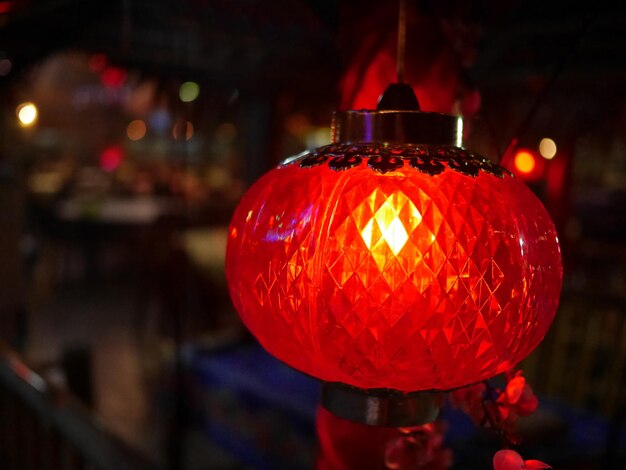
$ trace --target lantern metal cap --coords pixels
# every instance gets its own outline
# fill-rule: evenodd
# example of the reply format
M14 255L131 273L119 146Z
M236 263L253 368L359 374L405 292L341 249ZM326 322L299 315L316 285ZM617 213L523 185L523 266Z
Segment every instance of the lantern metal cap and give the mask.
M324 382L322 393L322 404L328 411L341 418L369 425L393 427L416 426L432 422L438 417L443 395L439 392L429 391L411 392L407 393L388 389L363 389L336 382L330 383Z
M462 146L463 122L461 117L437 113L408 110L349 110L334 112L331 130L333 143L345 142L350 143L370 143L375 142L387 144L421 144Z
M420 111L419 103L411 86L405 83L392 83L387 88L379 100L376 110L351 110L334 112L333 117L331 131L333 143L369 143L398 144L421 144L462 146L463 123L462 118L445 114Z

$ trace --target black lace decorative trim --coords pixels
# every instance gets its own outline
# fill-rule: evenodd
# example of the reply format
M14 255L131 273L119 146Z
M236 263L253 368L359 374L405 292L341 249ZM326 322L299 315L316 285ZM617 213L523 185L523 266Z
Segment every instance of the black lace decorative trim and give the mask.
M283 164L298 164L303 168L309 168L324 164L334 171L344 171L367 162L367 166L373 170L382 174L397 170L406 164L426 174L433 176L440 174L447 168L471 177L477 177L481 171L502 178L505 174L512 176L509 171L479 155L457 147L412 144L396 145L372 144L332 144L317 149L311 153L306 153L299 157L291 159Z

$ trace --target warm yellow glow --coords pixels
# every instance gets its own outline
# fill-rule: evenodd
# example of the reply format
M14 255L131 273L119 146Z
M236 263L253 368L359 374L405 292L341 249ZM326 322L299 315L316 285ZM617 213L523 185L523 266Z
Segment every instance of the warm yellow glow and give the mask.
M529 152L525 151L519 151L515 156L514 162L516 169L522 173L531 173L536 165L535 159L533 155Z
M54 194L61 190L65 181L62 173L53 171L49 172L45 172L35 173L30 176L27 181L27 185L32 192L40 194Z
M306 147L310 149L323 146L328 144L331 140L331 129L328 127L318 127L316 128L312 128L305 134L304 139Z
M396 216L387 227L381 227L382 231L382 235L385 240L394 254L397 255L404 246L408 239L408 235L401 221Z
M35 104L31 102L21 103L17 108L16 111L19 123L22 127L30 127L35 124L38 116L38 110Z
M546 159L550 160L555 156L557 152L557 148L556 144L553 139L547 138L543 138L540 142L539 147L539 151L542 156Z
M369 250L374 254L378 262L378 254L385 253L380 251L380 243L384 241L395 256L399 253L405 245L409 238L407 227L412 231L420 222L422 217L416 207L407 197L403 192L392 193L379 208L373 216L360 231L361 236ZM371 198L375 199L377 193L372 193ZM383 258L379 261L384 262Z
M145 122L142 120L134 120L129 123L127 130L127 135L129 139L133 141L137 141L141 139L145 136L147 128Z

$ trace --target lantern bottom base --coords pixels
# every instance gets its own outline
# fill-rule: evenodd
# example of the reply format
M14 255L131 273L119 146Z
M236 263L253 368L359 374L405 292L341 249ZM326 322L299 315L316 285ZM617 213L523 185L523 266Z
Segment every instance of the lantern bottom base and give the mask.
M400 427L421 425L433 422L438 416L443 396L441 392L426 391L414 392L405 392L389 389L363 389L336 382L323 382L322 405L328 411L341 418L360 423L375 426Z

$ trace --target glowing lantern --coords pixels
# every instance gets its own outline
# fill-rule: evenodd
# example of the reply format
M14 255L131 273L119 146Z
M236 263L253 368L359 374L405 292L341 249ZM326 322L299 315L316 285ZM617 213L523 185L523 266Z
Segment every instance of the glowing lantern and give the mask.
M245 324L269 352L293 367L327 382L336 393L325 404L335 413L374 424L400 424L434 419L412 409L411 400L414 396L471 384L505 371L526 357L541 342L556 312L562 273L557 235L546 210L527 187L506 170L484 158L461 148L461 119L451 116L416 111L364 110L335 113L333 125L333 144L290 158L261 178L244 196L231 222L227 252L227 275L231 296ZM400 420L380 415L389 412L380 400L391 397L399 405ZM346 403L360 401L366 410L355 418Z

